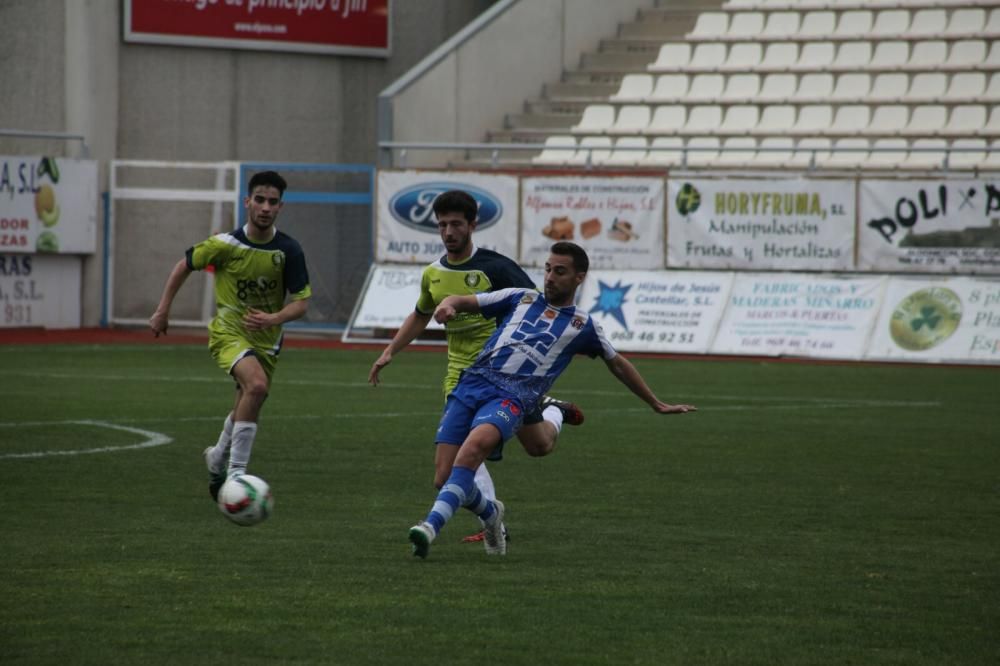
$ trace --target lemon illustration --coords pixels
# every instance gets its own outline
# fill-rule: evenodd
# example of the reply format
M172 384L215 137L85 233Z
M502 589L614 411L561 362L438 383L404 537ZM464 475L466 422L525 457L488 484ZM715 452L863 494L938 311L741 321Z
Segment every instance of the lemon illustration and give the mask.
M53 189L50 185L46 184L40 187L35 195L35 206L36 214L46 227L51 227L58 223L60 214L60 209L56 200L55 193Z

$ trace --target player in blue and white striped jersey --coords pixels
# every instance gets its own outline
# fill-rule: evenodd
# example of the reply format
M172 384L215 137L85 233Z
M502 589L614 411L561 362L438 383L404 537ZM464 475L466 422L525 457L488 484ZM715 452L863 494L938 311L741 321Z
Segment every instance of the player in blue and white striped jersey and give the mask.
M657 413L670 414L696 411L690 404L670 405L659 400L632 364L616 351L587 313L573 306L576 291L585 278L590 263L584 250L573 242L555 242L545 266L544 296L527 289L506 289L488 293L446 297L435 310L434 317L441 324L461 313L479 312L488 317L496 317L500 324L475 361L464 373L449 397L437 433L436 442L453 453L452 470L425 520L410 528L409 535L415 556L426 557L431 543L460 505L472 510L484 523L484 546L487 554L506 554L506 541L502 536L501 527L505 510L502 501L486 499L475 481L475 469L496 449L514 434L523 419L525 406L533 406L563 372L574 355L601 356L612 373Z

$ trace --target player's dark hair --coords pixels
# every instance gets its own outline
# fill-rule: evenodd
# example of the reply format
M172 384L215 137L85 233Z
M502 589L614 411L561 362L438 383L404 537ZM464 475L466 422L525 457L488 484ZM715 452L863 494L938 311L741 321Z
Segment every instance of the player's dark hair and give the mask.
M478 215L478 206L474 198L466 192L459 190L451 190L442 193L433 201L433 211L436 217L449 213L460 213L470 223L475 222Z
M577 244L567 241L558 241L551 246L550 251L554 255L571 256L574 270L579 273L586 273L589 268L589 259L584 249Z
M262 171L254 174L250 179L247 188L247 192L248 196L252 194L254 189L259 186L274 186L282 196L287 187L287 183L281 175L274 171Z

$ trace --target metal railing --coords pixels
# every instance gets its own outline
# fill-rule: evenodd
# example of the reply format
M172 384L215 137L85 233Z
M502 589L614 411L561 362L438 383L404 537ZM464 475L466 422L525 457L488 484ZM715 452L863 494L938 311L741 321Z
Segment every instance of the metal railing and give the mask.
M81 146L81 157L85 159L89 158L89 147L87 144L85 135L60 132L8 129L0 128L0 136L7 136L16 138L79 141Z

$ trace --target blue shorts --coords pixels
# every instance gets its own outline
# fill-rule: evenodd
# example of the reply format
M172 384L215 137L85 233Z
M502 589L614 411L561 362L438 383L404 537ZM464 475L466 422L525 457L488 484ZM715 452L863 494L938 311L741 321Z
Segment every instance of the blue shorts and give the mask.
M448 395L444 413L439 424L435 441L440 444L447 444L459 446L463 443L471 430L482 424L491 424L499 431L501 439L500 445L493 455L499 453L503 443L512 437L521 424L524 416L523 406L516 398L503 394L497 387L478 376L466 373L456 388Z

